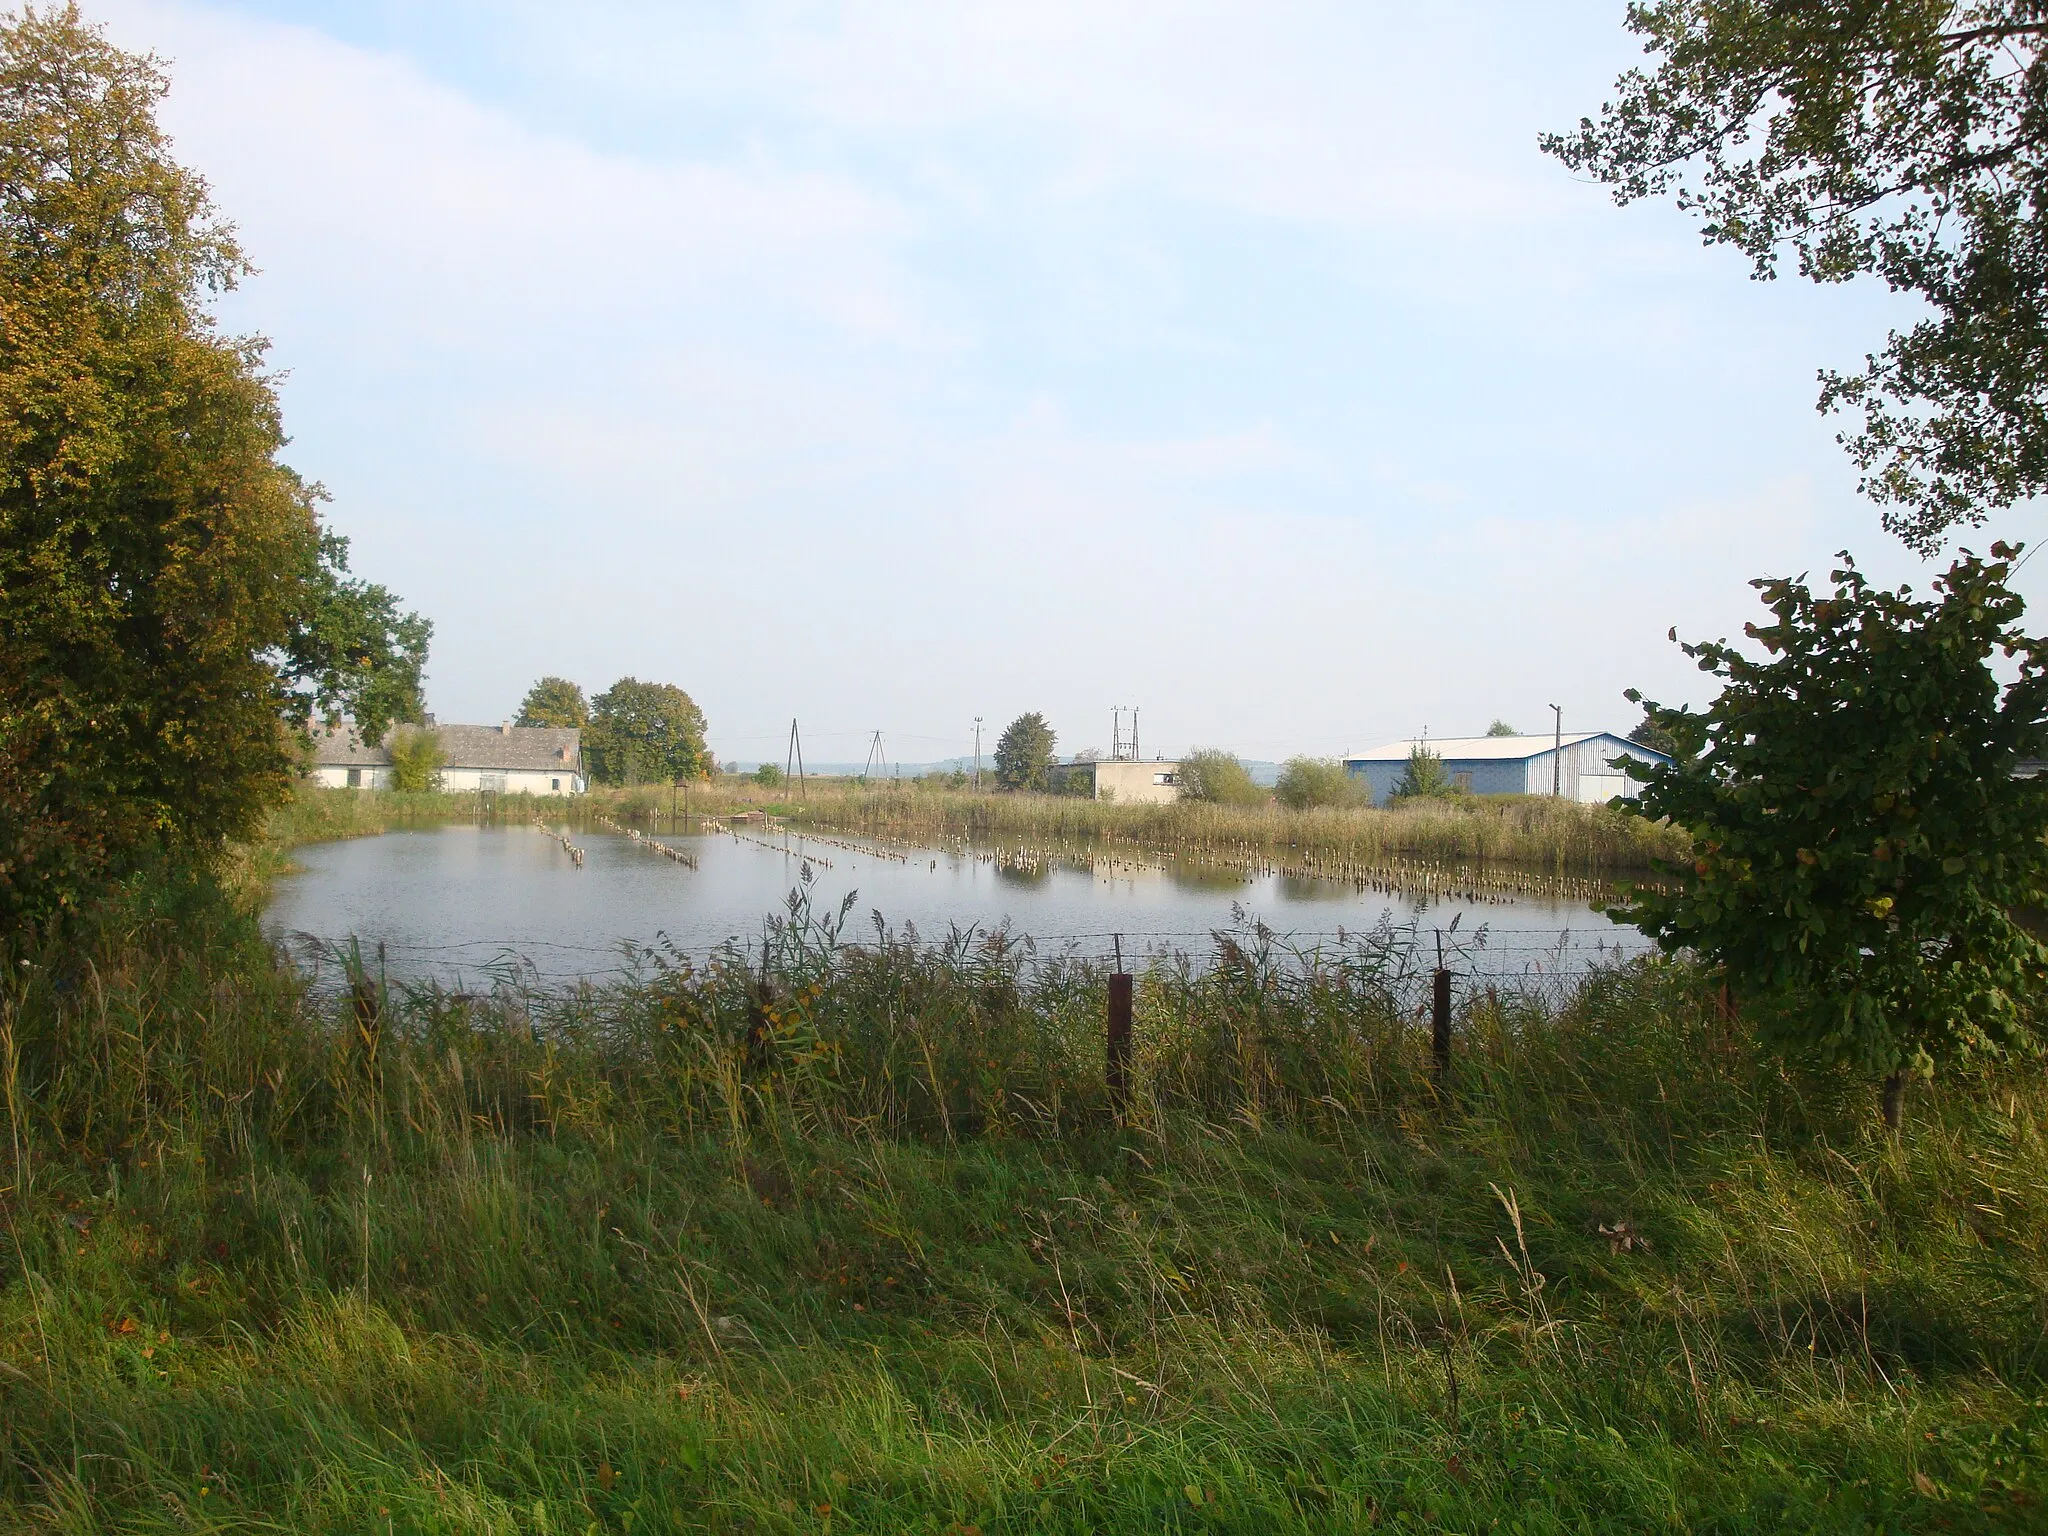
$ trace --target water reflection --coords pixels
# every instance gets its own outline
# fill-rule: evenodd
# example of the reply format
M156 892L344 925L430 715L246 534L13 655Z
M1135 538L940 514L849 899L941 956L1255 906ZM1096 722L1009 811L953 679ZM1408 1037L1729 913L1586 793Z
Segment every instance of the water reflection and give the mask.
M279 880L265 921L273 935L384 944L392 974L472 982L520 957L550 981L612 973L621 965L622 946L668 945L701 956L724 940L754 938L810 868L817 911L834 910L851 893L857 914L878 910L889 924L930 935L1007 926L1047 949L1106 956L1120 934L1127 953L1165 948L1207 951L1212 933L1235 926L1239 913L1302 940L1369 928L1383 919L1447 927L1460 912L1465 934L1485 924L1494 951L1540 954L1563 934L1635 941L1579 901L1530 897L1419 896L1359 888L1351 882L1148 861L1129 855L1019 853L977 848L906 849L776 832L662 837L696 855L697 869L655 856L625 836L581 827L571 834L586 856L582 866L537 827L465 824L423 828L301 849L302 872Z

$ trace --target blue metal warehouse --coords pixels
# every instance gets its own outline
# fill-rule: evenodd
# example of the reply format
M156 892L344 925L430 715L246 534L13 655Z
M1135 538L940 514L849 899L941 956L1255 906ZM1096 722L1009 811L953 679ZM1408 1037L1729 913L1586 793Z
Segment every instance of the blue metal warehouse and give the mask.
M1413 748L1424 746L1441 758L1445 770L1460 788L1476 794L1556 794L1585 803L1603 802L1618 795L1634 798L1640 786L1610 764L1612 759L1625 756L1646 763L1668 762L1666 756L1610 732L1564 734L1561 747L1553 736L1498 736L1395 742L1346 758L1346 771L1367 783L1373 804L1383 804L1405 771Z

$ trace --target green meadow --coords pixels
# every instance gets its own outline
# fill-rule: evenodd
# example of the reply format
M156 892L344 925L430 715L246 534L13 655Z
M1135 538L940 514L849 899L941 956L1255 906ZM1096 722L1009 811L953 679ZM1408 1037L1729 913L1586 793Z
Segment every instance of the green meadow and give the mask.
M1369 936L1309 960L1248 929L1196 965L1160 965L1138 979L1136 1093L1119 1121L1102 1092L1102 971L1002 947L843 942L830 915L802 911L749 952L558 996L401 990L358 967L349 990L317 997L268 949L250 917L204 882L131 888L66 949L18 956L0 1001L7 1243L0 1266L0 1520L44 1531L777 1532L2040 1530L2048 1487L2048 1095L2036 1073L1953 1077L1918 1095L1896 1142L1881 1131L1868 1084L1774 1065L1686 965L1647 962L1547 996L1461 993L1452 1079L1440 1088L1398 959Z

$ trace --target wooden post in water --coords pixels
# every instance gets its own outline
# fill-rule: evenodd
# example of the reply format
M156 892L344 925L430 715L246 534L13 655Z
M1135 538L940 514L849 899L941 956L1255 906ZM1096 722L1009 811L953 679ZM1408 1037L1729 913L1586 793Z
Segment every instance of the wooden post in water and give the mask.
M1452 1023L1451 994L1452 973L1440 965L1433 974L1432 1045L1434 1071L1439 1092L1447 1090L1451 1059Z
M1119 935L1117 941L1117 969L1108 977L1108 1004L1106 1026L1106 1085L1113 1115L1120 1121L1127 1115L1129 1100L1129 1075L1132 1041L1133 977L1122 969Z

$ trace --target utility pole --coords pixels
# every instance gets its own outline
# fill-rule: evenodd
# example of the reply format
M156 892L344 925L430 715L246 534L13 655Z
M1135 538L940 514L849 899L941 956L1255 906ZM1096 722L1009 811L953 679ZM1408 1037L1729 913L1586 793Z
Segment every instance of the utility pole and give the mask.
M863 779L871 776L871 771L877 766L888 766L883 743L883 733L878 729L872 733L867 761L863 771Z
M792 769L799 784L800 798L804 798L805 778L799 731L797 719L793 716L788 755L786 762L785 779L791 776Z
M981 787L981 741L983 717L978 715L974 717L975 733L975 745L973 787L977 793Z
M1554 714L1553 790L1553 797L1561 797L1561 707L1555 704L1551 704Z

